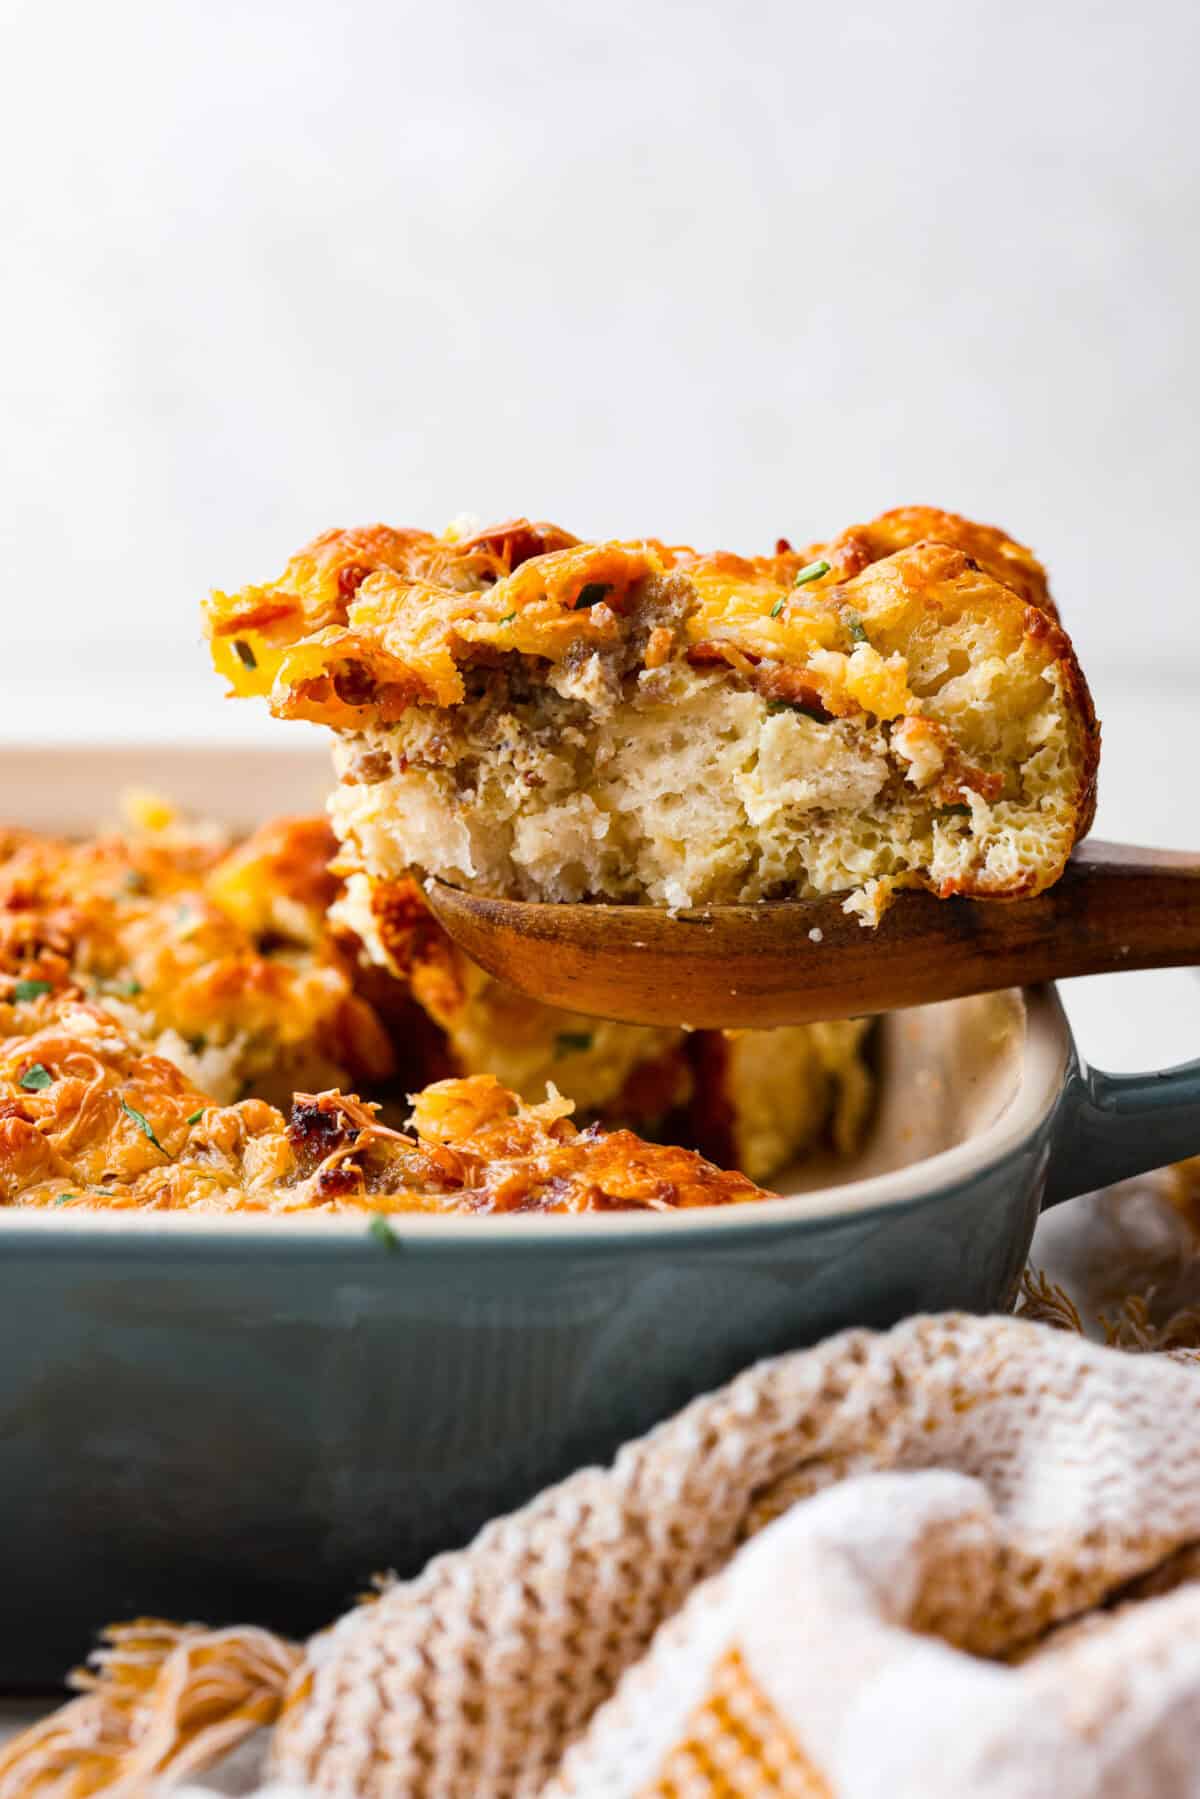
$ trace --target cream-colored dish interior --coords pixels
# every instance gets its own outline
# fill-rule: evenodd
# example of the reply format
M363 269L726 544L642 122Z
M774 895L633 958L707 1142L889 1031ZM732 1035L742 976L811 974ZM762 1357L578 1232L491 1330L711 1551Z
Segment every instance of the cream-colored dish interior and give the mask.
M821 1192L897 1171L966 1142L996 1124L1014 1099L1024 1072L1028 1019L1021 993L1008 991L890 1014L882 1020L877 1039L879 1061L878 1098L871 1123L856 1153L842 1158L826 1153L810 1157L773 1178L772 1189L784 1195Z

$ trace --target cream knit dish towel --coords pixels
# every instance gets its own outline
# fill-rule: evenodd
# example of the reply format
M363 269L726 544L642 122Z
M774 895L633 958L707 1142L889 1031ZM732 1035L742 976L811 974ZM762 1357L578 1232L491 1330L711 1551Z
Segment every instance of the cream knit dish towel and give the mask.
M363 1799L479 1799L829 1795L899 1799L1099 1799L1200 1794L1200 1542L1200 1370L1166 1355L1132 1355L1019 1319L952 1316L913 1319L883 1335L858 1330L752 1369L622 1451L611 1470L584 1470L348 1616L300 1651L257 1631L130 1629L117 1637L94 1687L0 1759L1 1799L149 1794L196 1771L281 1707L270 1760L281 1791Z

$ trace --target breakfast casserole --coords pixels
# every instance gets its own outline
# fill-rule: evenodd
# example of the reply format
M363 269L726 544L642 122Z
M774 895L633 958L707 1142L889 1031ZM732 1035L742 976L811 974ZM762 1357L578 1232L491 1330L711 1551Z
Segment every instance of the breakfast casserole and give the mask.
M71 1208L298 1212L370 1208L384 1244L390 1240L385 1214L406 1212L492 1214L680 1209L759 1200L765 1192L740 1174L721 1170L690 1150L646 1143L629 1131L577 1130L570 1120L571 1103L552 1091L540 1105L527 1106L490 1076L443 1080L415 1094L409 1131L382 1124L375 1106L337 1090L295 1095L288 1116L259 1098L222 1105L107 1007L54 990L0 1000L0 1204Z
M936 510L911 506L797 551L782 539L773 554L750 558L646 541L582 542L557 527L525 521L441 536L380 526L325 534L293 559L278 582L210 597L206 618L216 666L238 694L268 696L274 713L333 726L338 784L331 808L346 867L381 890L415 872L485 894L563 902L598 899L679 907L838 893L869 924L899 886L1004 899L1035 894L1056 880L1093 814L1099 736L1086 684L1035 557L1004 533Z
M143 1035L190 1079L223 1102L252 1095L286 1106L295 1088L352 1087L382 1101L390 1123L408 1090L449 1075L492 1074L531 1104L542 1099L550 1081L575 1105L579 1118L698 1148L714 1160L764 1181L802 1153L828 1145L846 1154L855 1146L869 1109L873 1084L864 1052L866 1021L740 1034L650 1030L554 1011L491 980L464 957L436 923L414 882L396 884L377 917L359 877L344 886L329 868L337 842L321 817L278 817L232 847L214 825L181 823L166 803L146 795L125 830L78 842L18 830L0 834L0 997L74 989Z

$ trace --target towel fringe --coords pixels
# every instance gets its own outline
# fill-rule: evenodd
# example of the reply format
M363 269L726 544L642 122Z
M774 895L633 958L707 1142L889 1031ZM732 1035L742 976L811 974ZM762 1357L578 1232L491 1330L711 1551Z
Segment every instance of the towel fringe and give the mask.
M0 1749L0 1799L83 1799L102 1793L109 1799L139 1799L152 1779L172 1783L212 1765L252 1732L273 1723L301 1654L299 1646L255 1627L217 1629L144 1619L108 1628L87 1666L70 1676L80 1695Z

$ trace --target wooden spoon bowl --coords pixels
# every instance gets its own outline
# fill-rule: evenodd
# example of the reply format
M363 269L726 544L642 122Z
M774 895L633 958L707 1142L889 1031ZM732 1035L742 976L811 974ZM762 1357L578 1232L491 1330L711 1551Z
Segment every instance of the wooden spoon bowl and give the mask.
M839 897L716 907L679 912L639 905L533 903L480 897L435 880L425 884L428 902L442 925L471 959L501 981L549 1005L624 1022L699 1028L759 1028L870 1014L1070 976L1200 963L1200 857L1094 842L1077 850L1058 884L1035 898L1016 901L943 899L918 891L900 893L875 929L843 912Z

